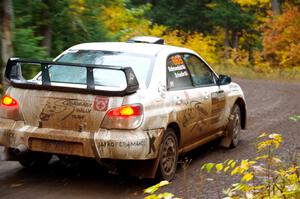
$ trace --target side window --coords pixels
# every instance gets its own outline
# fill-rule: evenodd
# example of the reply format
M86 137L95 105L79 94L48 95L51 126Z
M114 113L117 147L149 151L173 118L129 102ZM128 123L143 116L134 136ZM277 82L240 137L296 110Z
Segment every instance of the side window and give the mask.
M168 57L167 62L167 79L168 87L170 90L174 90L192 87L192 82L190 76L190 75L184 62L181 56L182 55L175 54L177 55L172 55Z
M194 86L199 86L213 84L215 83L214 75L213 73L207 66L203 61L194 55L190 54L184 54L183 57L184 61L187 65L192 77L192 79Z

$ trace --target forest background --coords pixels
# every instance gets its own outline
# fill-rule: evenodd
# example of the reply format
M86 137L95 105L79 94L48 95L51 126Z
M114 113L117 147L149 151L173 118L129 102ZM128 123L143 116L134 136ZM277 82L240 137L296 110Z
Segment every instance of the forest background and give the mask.
M300 0L168 0L0 0L1 58L0 64L2 72L8 57L15 57L50 60L72 45L85 42L126 41L133 36L145 35L163 37L167 44L191 48L201 55L219 73L245 78L256 78L290 80L300 80Z

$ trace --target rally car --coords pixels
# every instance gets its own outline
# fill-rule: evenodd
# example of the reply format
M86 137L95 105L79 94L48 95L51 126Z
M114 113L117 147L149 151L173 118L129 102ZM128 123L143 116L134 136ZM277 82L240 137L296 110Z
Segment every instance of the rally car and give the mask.
M138 176L171 180L175 174L179 154L193 149L216 138L221 137L221 145L228 147L234 147L238 144L241 130L246 128L246 105L243 93L239 85L232 82L230 77L225 75L217 75L209 65L194 51L184 48L166 45L162 39L151 37L137 37L125 42L113 42L85 43L73 46L65 51L51 62L12 58L8 60L4 76L10 85L2 98L0 113L0 145L5 146L5 153L2 160L16 160L26 167L37 167L47 165L54 153L59 157L81 157L94 159L104 165L116 164L120 162L126 162L128 173Z

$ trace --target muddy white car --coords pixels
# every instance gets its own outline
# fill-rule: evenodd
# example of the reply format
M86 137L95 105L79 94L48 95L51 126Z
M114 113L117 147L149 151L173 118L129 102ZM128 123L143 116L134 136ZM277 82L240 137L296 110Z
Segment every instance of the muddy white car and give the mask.
M171 46L163 44L163 40L149 37L137 37L126 43L119 42L89 43L79 44L68 49L60 55L52 62L27 60L16 58L10 58L6 66L5 77L10 85L2 99L0 117L0 145L5 146L5 153L2 160L16 160L26 167L37 167L47 165L54 153L59 157L77 157L92 158L104 165L115 165L125 163L125 169L129 174L144 177L157 177L161 179L171 180L175 174L179 154L193 149L216 138L221 137L221 145L228 147L233 147L237 146L241 129L246 128L246 106L244 96L240 86L232 82L230 77L223 75L217 75L207 63L196 53L189 49Z

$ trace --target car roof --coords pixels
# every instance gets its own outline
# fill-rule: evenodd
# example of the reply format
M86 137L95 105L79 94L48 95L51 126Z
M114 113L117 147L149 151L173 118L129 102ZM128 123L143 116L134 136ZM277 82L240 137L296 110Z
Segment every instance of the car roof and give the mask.
M135 53L147 55L151 55L155 56L156 55L161 51L166 50L172 52L194 52L190 50L185 48L184 48L167 45L157 44L136 43L116 42L96 42L92 43L84 43L73 46L67 50L92 50L113 51L118 51L131 53Z

